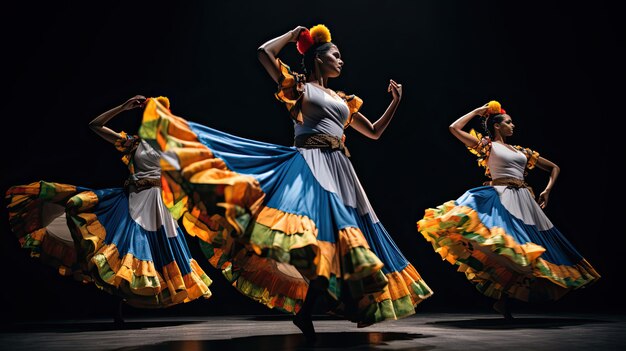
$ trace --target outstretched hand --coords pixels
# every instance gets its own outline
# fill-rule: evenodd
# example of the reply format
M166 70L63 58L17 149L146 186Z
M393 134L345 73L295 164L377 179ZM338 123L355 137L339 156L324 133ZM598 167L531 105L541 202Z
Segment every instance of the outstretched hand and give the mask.
M125 110L130 110L135 108L142 107L145 103L147 98L141 95L137 95L129 99L122 105L122 109Z
M398 101L401 99L402 95L402 85L397 83L392 79L390 79L390 83L388 87L387 91L392 93L393 99Z

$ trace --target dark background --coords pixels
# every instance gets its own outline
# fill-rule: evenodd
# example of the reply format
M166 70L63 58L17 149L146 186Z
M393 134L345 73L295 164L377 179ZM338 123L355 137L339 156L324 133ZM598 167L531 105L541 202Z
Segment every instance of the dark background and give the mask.
M258 45L299 25L310 27L321 22L328 26L345 62L342 76L330 82L330 87L360 96L365 103L361 112L373 122L383 113L391 98L386 89L390 77L404 85L404 97L395 117L382 138L374 142L349 129L346 137L353 163L379 219L436 294L418 306L417 312L489 312L492 301L478 293L454 267L442 261L415 228L425 209L459 197L466 189L480 185L485 179L473 156L446 129L458 117L493 99L500 101L516 123L516 134L509 142L532 148L562 167L546 213L603 277L594 285L571 293L558 302L543 304L514 303L514 312L585 312L624 313L625 305L621 288L624 244L623 176L614 170L624 165L623 126L623 30L617 8L601 0L575 5L561 2L431 1L321 1L298 2L186 1L180 4L116 1L99 2L15 3L4 6L3 35L3 128L5 152L1 175L2 190L41 179L96 188L120 186L128 173L117 151L86 127L93 117L137 94L170 97L174 114L239 136L288 145L292 142L292 125L285 109L273 96L276 87L255 57ZM11 233L3 210L0 261L3 275L0 295L6 320L110 316L111 298L94 287L66 279L28 256ZM189 243L213 281L213 298L161 310L125 309L128 316L181 315L277 314L237 293L200 255L194 242ZM115 129L135 132L141 118L138 110L121 115L109 124ZM548 173L536 169L527 179L538 193L547 185ZM285 48L280 56L296 70L300 65L294 44Z

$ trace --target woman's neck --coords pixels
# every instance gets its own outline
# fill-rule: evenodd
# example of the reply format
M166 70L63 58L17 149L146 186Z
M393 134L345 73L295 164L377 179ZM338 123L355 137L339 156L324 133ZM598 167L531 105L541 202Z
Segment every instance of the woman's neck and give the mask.
M318 74L312 74L308 77L307 82L311 83L315 83L325 88L327 87L328 78L321 76L316 75Z

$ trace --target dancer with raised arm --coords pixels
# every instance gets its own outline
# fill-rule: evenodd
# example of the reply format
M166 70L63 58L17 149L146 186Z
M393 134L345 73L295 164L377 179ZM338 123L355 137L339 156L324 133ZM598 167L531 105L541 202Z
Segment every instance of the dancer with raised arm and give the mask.
M513 318L507 302L511 298L527 301L557 300L569 291L583 287L596 281L600 276L558 229L552 223L542 210L548 205L549 196L561 169L554 163L533 150L508 143L508 138L512 136L515 128L512 118L497 101L492 101L462 116L450 125L450 132L475 154L490 180L483 186L469 190L455 201L449 201L438 207L427 209L423 218L417 222L418 231L430 242L442 258L455 265L480 292L497 300L492 307L508 319ZM526 173L535 167L549 172L549 179L545 188L536 196L525 180ZM469 133L464 130L469 121L477 117L481 117L485 136L472 129Z
M130 174L123 187L94 190L74 185L42 181L10 187L7 192L9 220L13 232L18 238L23 248L31 250L31 254L57 269L62 275L73 276L79 280L94 283L103 290L117 297L119 304L115 314L115 322L119 325L123 324L122 302L141 308L162 308L211 296L209 286L212 282L191 255L182 231L161 197L161 173L159 155L147 141L135 135L115 131L106 126L107 122L122 112L145 106L146 98L138 95L96 117L88 124L95 133L112 144L124 154L122 159L128 166ZM158 99L165 108L169 108L169 101L162 97Z
M188 233L199 237L204 251L212 264L220 269L239 291L265 305L295 314L294 322L302 331L310 343L316 340L311 314L318 297L326 297L328 312L345 317L363 327L383 320L400 318L413 314L415 306L433 293L399 249L374 212L354 170L344 143L344 130L349 127L372 139L378 139L388 126L402 98L402 85L391 79L386 88L391 97L389 107L373 124L361 112L361 98L330 89L328 81L340 75L344 65L339 48L332 42L329 29L319 24L312 28L298 27L261 45L257 51L260 61L278 87L275 97L286 105L294 127L294 146L282 146L237 137L173 115L159 104L148 105L144 119L145 135L156 135L168 165L163 165L173 199L187 198L188 207L183 220ZM280 50L293 43L302 55L304 74L298 74L278 58Z

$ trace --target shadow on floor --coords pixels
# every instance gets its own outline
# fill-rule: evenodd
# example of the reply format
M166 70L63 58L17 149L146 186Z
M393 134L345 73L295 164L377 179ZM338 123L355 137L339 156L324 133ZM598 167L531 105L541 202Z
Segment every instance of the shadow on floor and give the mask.
M499 329L503 330L510 329L536 328L547 329L558 328L570 326L600 323L612 323L611 321L590 319L568 318L515 318L511 320L507 320L503 318L491 318L487 319L476 319L458 320L429 322L424 324L439 327L450 328L473 329Z
M18 323L0 326L0 333L27 333L40 332L63 333L87 332L98 331L133 330L164 327L168 327L198 323L203 323L196 321L126 321L123 326L117 327L112 321L92 322L70 321L72 322L62 322Z
M274 335L252 336L221 340L187 340L171 341L150 345L119 348L115 351L185 351L189 350L198 351L226 350L231 351L276 351L309 350L359 350L382 350L425 351L434 349L434 346L424 346L408 345L395 344L392 348L386 347L395 342L410 341L420 338L429 337L421 334L386 332L340 332L338 333L317 333L318 340L315 346L310 346L305 343L304 337L300 334Z
M257 315L248 317L249 320L260 321L291 321L295 316L291 314L278 314L276 315ZM335 316L330 314L322 314L318 315L313 315L311 319L315 321L330 320L347 320L344 318L339 316Z

